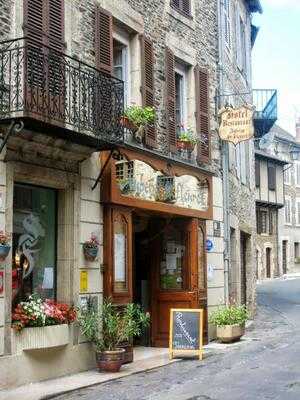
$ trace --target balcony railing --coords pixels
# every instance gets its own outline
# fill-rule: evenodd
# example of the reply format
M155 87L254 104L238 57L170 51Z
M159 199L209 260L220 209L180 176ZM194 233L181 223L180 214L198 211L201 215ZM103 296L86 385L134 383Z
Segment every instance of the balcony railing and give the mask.
M39 122L53 132L59 132L69 140L83 144L88 144L100 149L109 147L113 144L123 142L124 136L124 130L121 124L121 119L124 109L124 87L123 82L92 67L79 60L58 52L46 46L29 42L25 38L0 43L0 121L20 118L31 121L30 126L40 127Z
M253 89L253 103L256 109L254 116L254 123L256 136L262 136L270 131L277 119L277 90L273 89Z

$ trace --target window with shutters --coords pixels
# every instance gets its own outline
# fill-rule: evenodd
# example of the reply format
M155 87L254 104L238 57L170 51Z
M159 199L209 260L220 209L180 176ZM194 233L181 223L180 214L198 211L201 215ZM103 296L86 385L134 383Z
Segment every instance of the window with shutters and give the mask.
M271 209L269 211L269 234L272 235L276 234L277 219L277 215L275 210Z
M259 233L263 234L267 234L268 232L268 211L264 210L260 210L259 215L259 221L260 231Z
M268 163L268 189L271 190L276 190L276 165L271 163Z
M230 16L231 18L230 9L231 1L229 0L224 0L223 14L224 18L224 34L225 44L226 44L228 49L230 49L231 45L231 29Z
M285 200L285 223L287 224L291 224L292 222L292 204L291 199L290 197L286 197Z
M197 147L197 159L199 163L206 163L210 161L211 152L210 143L211 138L210 131L210 83L208 69L197 66L195 68L195 86L196 94L195 92L196 104L196 125L198 137L199 141Z
M188 17L191 17L191 0L171 0L170 4L171 6L182 14Z

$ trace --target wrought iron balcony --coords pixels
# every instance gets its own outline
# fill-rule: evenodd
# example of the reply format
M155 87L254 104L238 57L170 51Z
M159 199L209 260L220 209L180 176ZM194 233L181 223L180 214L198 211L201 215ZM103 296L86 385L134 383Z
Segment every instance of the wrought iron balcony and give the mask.
M58 52L40 44L35 44L23 38L0 43L0 122L4 122L14 119L22 119L29 128L65 138L75 143L84 144L100 149L110 148L113 144L122 143L124 138L124 129L121 124L121 119L124 109L124 87L123 82L92 67L79 60Z
M256 108L254 115L255 136L260 137L269 132L275 123L277 119L277 90L273 89L253 89L253 103Z

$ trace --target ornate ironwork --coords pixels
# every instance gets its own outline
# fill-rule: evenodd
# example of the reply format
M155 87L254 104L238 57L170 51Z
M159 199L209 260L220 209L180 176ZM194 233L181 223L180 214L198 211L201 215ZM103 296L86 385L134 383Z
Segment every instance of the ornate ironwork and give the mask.
M68 56L43 45L30 42L23 38L0 43L0 120L22 117L30 117L64 129L83 138L89 136L101 142L114 143L124 142L124 129L120 122L124 111L124 86L123 82L90 66L79 60Z

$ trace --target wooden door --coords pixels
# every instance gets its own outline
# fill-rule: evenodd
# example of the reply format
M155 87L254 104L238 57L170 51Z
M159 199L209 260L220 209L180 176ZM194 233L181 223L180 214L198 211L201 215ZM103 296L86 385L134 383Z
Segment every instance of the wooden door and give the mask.
M283 241L282 242L282 262L283 274L286 274L287 272L287 241L285 240Z
M271 248L267 248L266 251L266 276L267 278L271 278Z
M198 308L201 294L199 291L198 272L198 219L178 219L170 222L163 228L161 228L161 233L153 243L153 260L152 275L151 279L152 283L152 301L151 308L152 330L151 334L153 346L164 347L168 346L169 326L169 316L171 308Z
M246 304L247 296L247 288L246 271L247 261L246 257L247 243L247 235L242 232L241 231L240 242L240 257L241 285L241 305Z
M125 305L126 304L132 302L132 214L129 209L118 207L105 207L104 212L104 293L105 297L110 297L115 304Z

